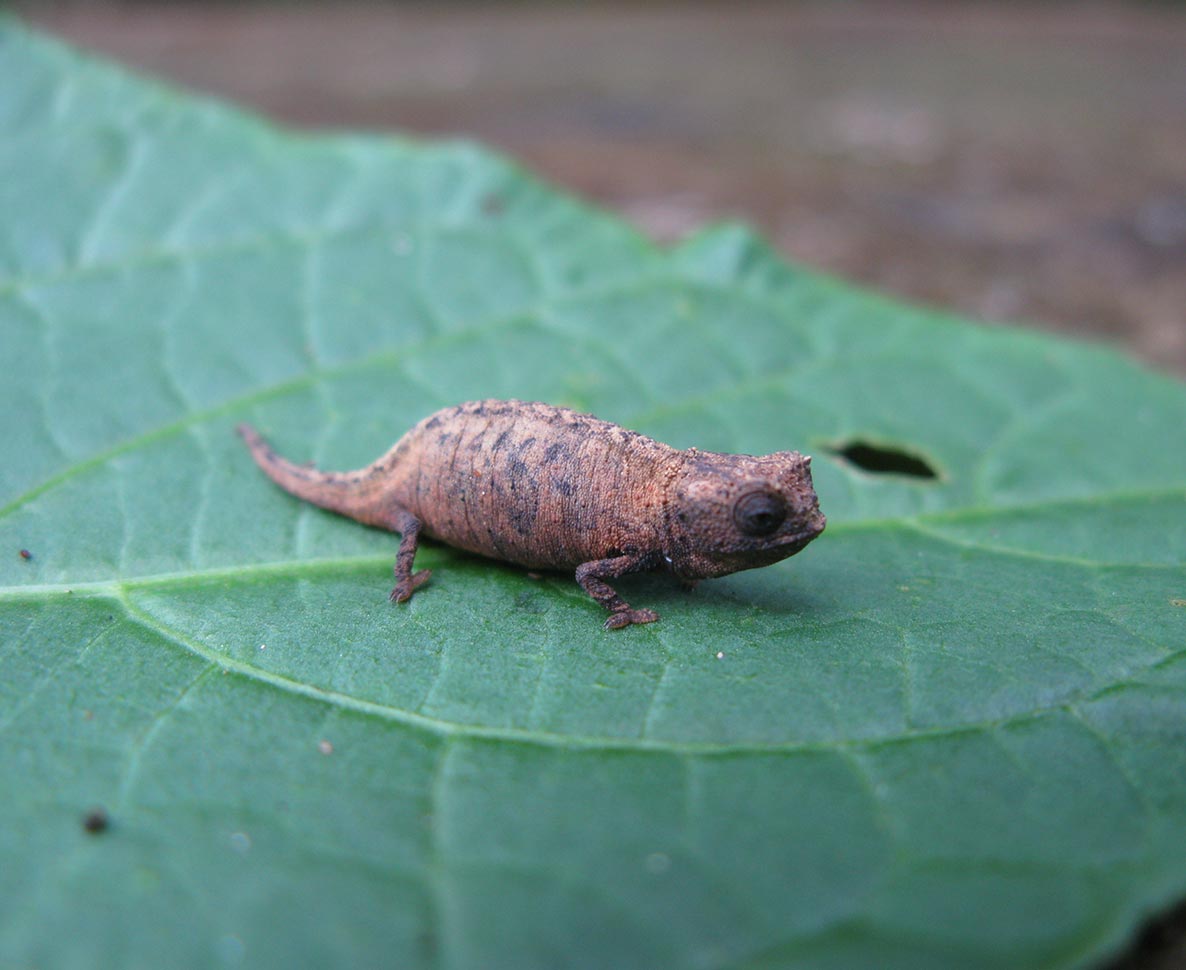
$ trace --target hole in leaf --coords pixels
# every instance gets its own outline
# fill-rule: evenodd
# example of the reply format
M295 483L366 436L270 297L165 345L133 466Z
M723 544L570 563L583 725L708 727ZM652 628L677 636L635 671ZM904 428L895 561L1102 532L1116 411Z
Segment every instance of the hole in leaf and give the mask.
M1148 920L1140 930L1126 952L1122 953L1112 962L1104 965L1104 970L1141 970L1141 968L1174 967L1182 965L1181 957L1186 954L1186 900L1179 902L1166 911Z
M931 464L919 456L898 448L880 445L858 439L842 445L828 448L829 452L863 471L875 474L888 474L899 475L926 480L935 480L939 478L939 474Z

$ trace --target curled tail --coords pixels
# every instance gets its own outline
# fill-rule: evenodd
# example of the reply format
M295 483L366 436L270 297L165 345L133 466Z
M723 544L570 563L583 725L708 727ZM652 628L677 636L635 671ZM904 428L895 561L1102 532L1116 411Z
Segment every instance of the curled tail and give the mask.
M371 468L346 473L322 472L309 465L298 465L277 454L253 427L241 423L236 430L244 440L254 460L270 479L286 491L313 504L368 524L390 527L388 517L383 514L382 503Z

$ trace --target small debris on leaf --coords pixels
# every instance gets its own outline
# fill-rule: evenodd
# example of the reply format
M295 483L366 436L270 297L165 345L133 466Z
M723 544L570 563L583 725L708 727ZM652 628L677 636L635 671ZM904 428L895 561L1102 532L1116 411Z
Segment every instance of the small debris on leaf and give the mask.
M84 816L82 821L82 825L85 831L90 834L95 835L101 834L107 830L110 823L108 814L104 808L97 806L88 811Z

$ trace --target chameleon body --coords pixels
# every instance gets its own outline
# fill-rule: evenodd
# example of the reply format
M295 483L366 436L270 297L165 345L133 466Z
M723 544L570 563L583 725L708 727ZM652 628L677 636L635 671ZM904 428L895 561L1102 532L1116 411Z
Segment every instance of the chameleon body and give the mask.
M700 580L774 563L798 552L826 526L811 481L810 458L793 451L754 456L677 449L592 416L540 403L485 400L443 409L421 421L371 466L350 473L323 472L282 459L250 426L239 428L256 462L273 481L295 496L367 524L401 533L391 600L403 603L429 578L429 571L412 572L418 540L424 535L464 550L535 569L573 570L580 586L609 611L608 630L657 620L655 611L631 608L608 583L633 571L667 570L690 587Z

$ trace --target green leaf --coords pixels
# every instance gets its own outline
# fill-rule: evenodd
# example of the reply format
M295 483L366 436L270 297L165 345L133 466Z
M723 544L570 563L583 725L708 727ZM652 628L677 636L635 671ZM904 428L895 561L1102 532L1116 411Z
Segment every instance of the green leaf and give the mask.
M1101 960L1186 885L1186 389L1103 350L902 307L783 263L742 228L718 228L666 252L473 145L294 135L81 58L5 20L0 28L0 411L0 792L0 964L44 967L281 966L744 968L1085 966ZM260 476L231 429L250 419L294 459L358 468L434 408L484 396L545 400L589 410L677 445L746 452L809 448L829 530L799 558L680 592L658 578L625 583L630 599L661 611L662 623L605 634L600 609L564 575L541 578L432 545L420 554L435 579L403 608L386 603L395 538L293 501ZM931 479L862 471L839 453L856 443L915 456L938 474ZM95 805L107 812L107 830L86 832L81 819Z

